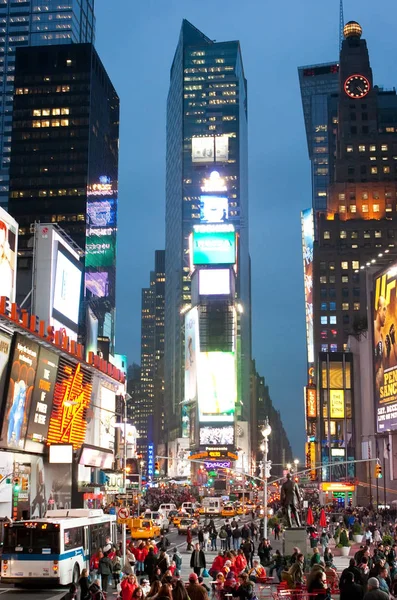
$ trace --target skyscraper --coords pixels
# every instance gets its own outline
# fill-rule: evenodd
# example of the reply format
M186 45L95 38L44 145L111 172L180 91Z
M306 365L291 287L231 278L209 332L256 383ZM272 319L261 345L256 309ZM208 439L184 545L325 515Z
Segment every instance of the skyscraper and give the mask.
M221 182L216 194L223 193L223 206L218 222L226 222L235 228L238 244L236 293L241 310L237 356L238 389L237 418L249 419L249 386L251 351L250 271L248 241L247 108L247 85L245 79L239 42L214 42L184 19L171 71L167 108L166 222L165 375L165 425L168 439L173 440L181 436L183 389L184 359L183 314L191 305L191 273L189 239L195 224L213 222L206 212L212 210L209 200L204 202L203 195L210 180Z
M1 78L0 97L0 206L7 207L9 178L8 174L10 158L13 97L15 61L15 51L18 47L33 45L48 45L74 43L94 42L95 34L94 0L67 0L61 3L57 0L27 0L16 2L3 0L0 4L0 25L1 29L0 46L0 74Z
M99 336L108 338L112 354L114 349L116 249L118 186L119 98L92 44L72 44L41 47L19 48L16 54L14 110L11 152L9 213L15 216L20 226L19 247L20 255L17 291L20 301L29 291L20 287L24 270L31 271L32 251L32 222L58 223L85 252L85 294L93 320L97 321Z

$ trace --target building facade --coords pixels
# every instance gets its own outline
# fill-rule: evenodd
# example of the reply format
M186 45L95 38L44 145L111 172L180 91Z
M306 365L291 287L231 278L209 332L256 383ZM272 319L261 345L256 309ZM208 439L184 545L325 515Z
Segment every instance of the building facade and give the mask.
M57 223L85 253L85 270L84 293L91 315L81 315L80 322L90 323L100 337L107 339L110 352L114 351L115 295L118 180L119 102L117 94L92 44L70 44L18 49L16 56L13 132L10 156L10 187L9 212L18 220L20 228L19 247L20 251L19 272L19 301L29 293L29 278L23 274L32 270L33 222Z
M182 427L182 420L187 418L182 404L184 397L184 313L191 305L191 254L189 242L194 225L213 222L212 209L207 202L206 187L211 178L217 178L222 189L215 187L218 200L223 195L222 209L217 222L230 224L234 228L238 241L236 297L242 308L238 341L238 417L249 420L249 386L251 342L250 273L248 241L247 109L247 91L239 42L214 42L184 19L171 71L167 110L166 220L165 385L165 425L168 438L172 440L187 434L189 427Z
M95 34L94 0L71 0L61 3L56 0L25 0L21 2L3 1L0 5L0 20L1 26L0 49L0 73L1 77L0 104L0 206L7 207L8 201L9 169L10 159L15 63L15 53L17 48L32 45L36 46L75 43L94 42Z

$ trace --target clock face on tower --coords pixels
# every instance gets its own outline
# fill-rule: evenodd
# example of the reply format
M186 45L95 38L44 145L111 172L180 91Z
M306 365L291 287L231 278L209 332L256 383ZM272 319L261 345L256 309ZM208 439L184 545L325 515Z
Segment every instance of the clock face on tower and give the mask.
M367 78L360 74L352 75L346 79L344 86L345 93L350 97L355 99L359 99L365 97L368 93L370 89L370 84Z

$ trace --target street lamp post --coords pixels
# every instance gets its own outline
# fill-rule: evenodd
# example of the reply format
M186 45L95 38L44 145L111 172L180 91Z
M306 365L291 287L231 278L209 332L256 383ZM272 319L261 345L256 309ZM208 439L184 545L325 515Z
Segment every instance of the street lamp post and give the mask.
M265 425L262 431L262 434L264 439L261 448L263 451L263 470L264 488L263 497L264 511L263 534L263 538L267 540L268 530L268 512L267 514L268 494L267 482L268 472L268 438L271 433L271 428L269 423L268 418L266 418Z

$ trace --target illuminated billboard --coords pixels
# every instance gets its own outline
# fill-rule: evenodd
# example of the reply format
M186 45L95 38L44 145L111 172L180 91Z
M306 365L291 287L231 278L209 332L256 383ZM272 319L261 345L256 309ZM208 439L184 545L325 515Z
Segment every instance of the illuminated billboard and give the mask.
M193 265L208 265L235 264L236 260L236 246L235 231L233 225L220 225L195 225L193 231L192 249L193 259Z
M87 236L86 251L86 268L110 267L115 265L116 241L115 235L95 233Z
M397 263L375 278L375 287L373 313L374 319L373 333L374 337L374 369L375 391L375 401L377 417L377 432L397 429L397 350L396 337L397 315Z
M79 363L75 363L60 356L57 376L54 393L53 406L49 425L48 440L49 444L56 444L63 443L72 444L75 450L81 447L84 442L87 424L87 411L90 404L92 391L92 377L91 372Z
M197 359L199 347L199 331L198 327L199 319L198 308L196 307L187 312L185 316L185 356L184 399L186 403L197 399Z
M307 358L309 367L314 367L314 340L313 317L313 256L314 230L313 209L307 209L301 212L302 240L303 257L304 279L305 306L306 308L306 327L307 349Z
M10 302L15 302L17 263L18 225L16 221L0 206L0 297L4 296L9 298Z
M306 387L305 391L306 393L306 418L317 419L317 392L316 388L310 387Z
M85 284L87 289L95 296L99 298L104 297L108 295L109 279L109 275L106 271L104 272L97 272L93 271L91 272L87 272L85 276Z
M83 265L77 260L60 244L58 244L56 263L53 303L53 317L58 321L64 324L71 329L77 332L79 320L80 299Z
M11 348L12 337L6 334L7 333L0 332L0 413L2 406L3 396L6 384L7 370L8 362L10 354Z
M117 227L117 201L114 199L104 199L102 200L90 200L87 204L87 225L91 228L98 228Z
M102 382L100 389L100 411L99 418L100 422L99 441L99 447L107 449L114 450L115 436L115 429L114 427L115 421L114 417L116 409L116 396L113 387Z
M203 223L221 223L227 221L229 216L228 204L228 200L225 196L207 195L202 195L200 198L200 221Z
M192 137L192 146L191 157L193 163L203 163L224 162L228 162L229 150L229 135L219 135L221 136Z
M12 352L11 367L8 382L7 396L4 417L2 432L2 445L8 448L24 449L29 416L36 374L38 357L39 345L28 338L19 334L15 334Z
M337 390L332 389L329 391L330 397L330 416L332 420L337 418L344 419L345 415L345 409L344 390L339 389Z
M205 446L214 445L234 445L234 425L227 425L225 426L208 426L200 427L200 445L207 445Z
M229 295L231 292L231 277L229 269L199 269L199 295Z
M199 422L232 422L234 418L235 405L237 398L236 364L234 352L198 352L198 365L197 382L198 396Z

